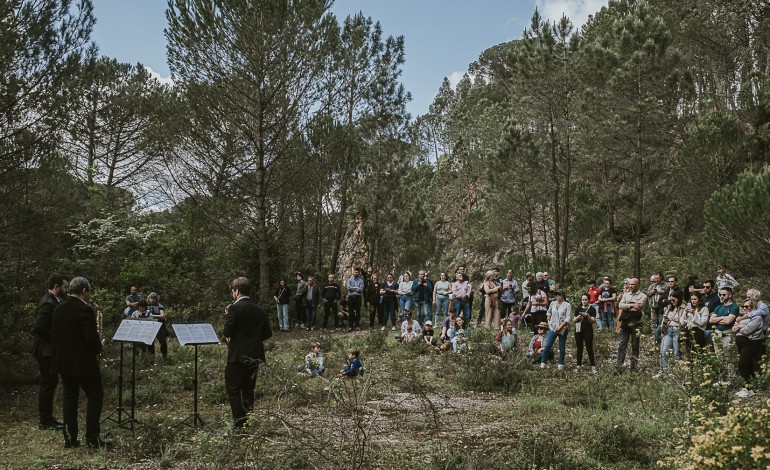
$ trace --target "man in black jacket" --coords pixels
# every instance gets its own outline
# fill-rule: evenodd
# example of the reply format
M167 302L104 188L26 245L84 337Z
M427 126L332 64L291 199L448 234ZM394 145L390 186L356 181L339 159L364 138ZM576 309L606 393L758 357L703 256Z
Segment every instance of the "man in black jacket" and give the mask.
M33 353L38 363L40 375L40 384L38 400L39 424L39 429L61 430L63 425L53 415L53 401L56 388L58 384L58 374L52 372L51 367L52 345L52 322L54 309L66 294L69 286L69 279L64 275L54 272L48 279L48 290L41 299L37 307L32 333L34 337L33 342Z
M52 372L61 374L63 394L63 411L65 448L79 447L78 432L78 401L79 391L82 387L87 399L86 420L86 442L91 448L104 447L111 447L112 442L100 439L100 421L103 399L103 389L98 358L102 350L102 345L97 326L96 312L89 304L91 288L89 281L82 277L75 277L70 282L70 296L56 306L53 314L52 331L53 335Z
M223 332L228 344L228 359L225 371L225 383L235 427L244 427L247 414L253 408L254 394L259 363L266 361L263 341L273 336L266 313L249 296L251 289L250 282L245 277L240 277L230 282L230 289L234 302L226 309L224 328Z

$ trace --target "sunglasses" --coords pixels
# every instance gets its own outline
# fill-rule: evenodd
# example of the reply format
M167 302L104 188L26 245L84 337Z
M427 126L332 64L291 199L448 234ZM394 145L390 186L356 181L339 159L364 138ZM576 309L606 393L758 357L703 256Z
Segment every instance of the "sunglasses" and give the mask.
M751 305L743 305L742 307L745 309L750 309L751 307Z

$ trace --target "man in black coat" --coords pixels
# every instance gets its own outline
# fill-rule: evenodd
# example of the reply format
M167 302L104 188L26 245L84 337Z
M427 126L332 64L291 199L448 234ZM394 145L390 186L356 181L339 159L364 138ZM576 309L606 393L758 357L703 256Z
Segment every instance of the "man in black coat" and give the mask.
M51 371L52 343L52 322L54 309L67 293L69 282L67 277L58 273L53 273L48 279L48 290L41 299L37 307L32 333L34 337L33 342L33 354L38 362L40 377L40 384L38 400L39 424L39 429L45 429L58 430L62 429L62 424L53 415L53 401L56 388L58 384L58 374Z
M266 361L263 341L273 336L266 313L249 297L251 290L250 282L245 277L240 277L230 282L230 290L234 301L226 310L223 334L228 344L228 359L225 371L225 383L235 427L244 427L247 414L253 408L254 394L259 363Z
M82 277L75 277L69 282L70 296L58 304L53 313L53 343L52 370L62 375L64 435L66 448L77 447L81 444L78 438L78 403L80 388L84 391L87 399L86 418L86 442L90 448L111 447L112 442L100 439L100 419L103 401L103 389L98 358L102 350L102 345L98 330L96 312L89 304L91 289L89 281Z

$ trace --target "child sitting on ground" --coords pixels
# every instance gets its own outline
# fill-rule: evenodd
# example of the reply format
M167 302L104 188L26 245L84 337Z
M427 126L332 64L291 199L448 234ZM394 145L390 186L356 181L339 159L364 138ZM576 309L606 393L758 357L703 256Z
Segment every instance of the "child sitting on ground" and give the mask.
M454 352L459 352L465 349L467 345L467 340L466 333L464 329L461 328L456 331L455 337L452 340L453 348ZM461 316L457 318L462 318Z
M310 352L305 356L304 373L314 377L322 375L325 370L324 361L324 357L321 352L320 347L320 343L316 342L311 343Z
M422 331L422 338L428 346L433 347L437 347L437 342L434 336L433 324L431 320L427 320L424 325L424 329Z
M348 363L347 367L340 371L339 376L340 379L347 379L359 376L363 376L364 372L363 366L361 361L359 357L360 356L360 352L358 348L353 347L348 350Z

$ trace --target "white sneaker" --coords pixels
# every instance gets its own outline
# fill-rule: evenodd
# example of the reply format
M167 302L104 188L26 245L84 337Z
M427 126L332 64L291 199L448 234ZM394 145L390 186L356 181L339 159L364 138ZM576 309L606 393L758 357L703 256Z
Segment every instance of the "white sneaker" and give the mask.
M391 331L396 331L396 327L394 326L392 326L391 329Z
M743 388L734 395L740 398L748 398L755 395L755 392L752 390L748 390L747 388Z
M557 369L559 370L563 370L564 367L563 364L558 364Z
M546 365L546 364L541 362L539 367L542 369L544 369Z
M385 331L385 327L383 327L385 326L381 327L380 331Z

